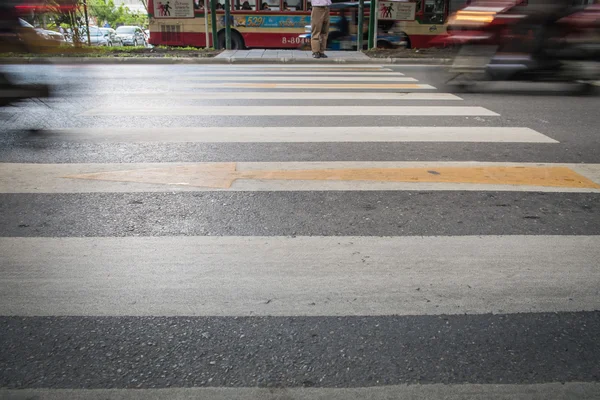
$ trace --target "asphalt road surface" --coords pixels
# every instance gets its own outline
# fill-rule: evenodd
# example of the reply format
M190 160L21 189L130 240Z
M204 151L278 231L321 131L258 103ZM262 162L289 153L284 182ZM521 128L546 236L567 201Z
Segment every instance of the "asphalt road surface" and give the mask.
M576 96L557 85L498 85L470 93L452 93L443 85L444 71L438 67L353 65L57 66L6 66L18 79L55 83L55 97L44 103L31 103L2 111L0 146L0 399L600 399L600 97Z

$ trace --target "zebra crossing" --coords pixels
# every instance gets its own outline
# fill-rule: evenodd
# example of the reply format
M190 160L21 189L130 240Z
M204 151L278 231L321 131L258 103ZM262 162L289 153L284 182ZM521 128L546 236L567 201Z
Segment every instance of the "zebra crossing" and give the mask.
M0 398L97 399L232 399L537 398L597 398L600 319L600 238L600 163L560 160L530 161L527 155L505 158L502 152L533 147L543 155L562 145L559 139L524 124L507 123L502 112L475 98L438 91L433 83L385 66L250 65L108 70L104 67L61 71L81 78L83 92L72 92L61 110L70 117L47 119L44 133L7 138L0 149L0 330ZM147 80L170 73L173 79L150 86Z

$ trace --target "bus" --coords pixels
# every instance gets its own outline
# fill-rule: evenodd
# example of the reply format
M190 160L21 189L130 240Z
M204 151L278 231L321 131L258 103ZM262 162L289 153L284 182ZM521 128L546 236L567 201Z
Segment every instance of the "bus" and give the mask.
M407 45L408 48L425 48L434 46L434 41L439 38L447 35L446 28L446 24L450 9L451 4L449 0L418 0L409 2L378 2L378 21L379 29L385 32L387 27L381 24L396 22L395 29L406 35ZM385 7L392 7L392 12L386 12ZM394 10L398 13L396 15L392 14Z
M311 0L231 0L231 49L260 48L271 49L297 49L303 45L303 35L306 26L310 25ZM209 46L214 47L210 14L207 10L211 8L208 0L189 0L148 0L150 38L149 43L153 45L206 47L208 34ZM434 37L446 34L445 24L449 11L449 5L453 0L406 0L402 1L378 1L378 26L385 31L387 25L401 28L402 34L406 35L410 48L430 47ZM217 43L220 49L225 47L225 32L224 0L217 0ZM365 6L365 28L368 24L369 9ZM331 24L333 26L338 15L332 10Z

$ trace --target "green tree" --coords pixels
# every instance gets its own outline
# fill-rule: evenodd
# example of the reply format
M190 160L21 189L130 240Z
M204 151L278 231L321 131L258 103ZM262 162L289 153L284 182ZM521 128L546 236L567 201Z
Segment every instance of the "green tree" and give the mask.
M88 0L90 16L96 18L98 25L103 25L106 21L111 27L115 28L121 25L130 25L147 26L148 22L147 15L133 12L127 7L122 4L116 7L113 0Z
M43 4L43 11L46 16L48 21L54 21L53 27L57 30L59 25L65 28L71 28L74 40L73 41L76 46L79 46L81 43L78 37L79 32L76 28L80 26L84 22L82 6L82 0L45 0Z
M116 8L113 0L88 0L88 11L91 17L95 17L99 26L102 26L106 22L112 26L113 26L115 21L118 17Z

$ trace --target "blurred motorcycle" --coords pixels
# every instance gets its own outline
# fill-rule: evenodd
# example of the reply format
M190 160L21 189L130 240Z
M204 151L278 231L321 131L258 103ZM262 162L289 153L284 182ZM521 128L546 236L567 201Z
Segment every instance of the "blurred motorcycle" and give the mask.
M594 4L573 9L549 27L530 25L521 23L527 16L525 10L527 6L519 1L496 0L492 1L476 1L458 11L449 18L445 43L458 47L458 51L449 70L450 77L446 83L460 89L472 88L475 83L489 81L511 81L566 82L582 84L582 89L587 92L595 90L597 82L600 78L600 4ZM540 43L542 44L542 59L534 57L531 50Z
M43 38L31 27L27 24L23 24L16 7L21 2L13 0L2 0L0 3L0 52L4 53L15 52L37 52L49 46L56 46L49 43L49 41ZM14 82L4 71L0 70L0 107L4 107L15 104L24 100L46 98L50 96L50 86L43 84L19 84Z

